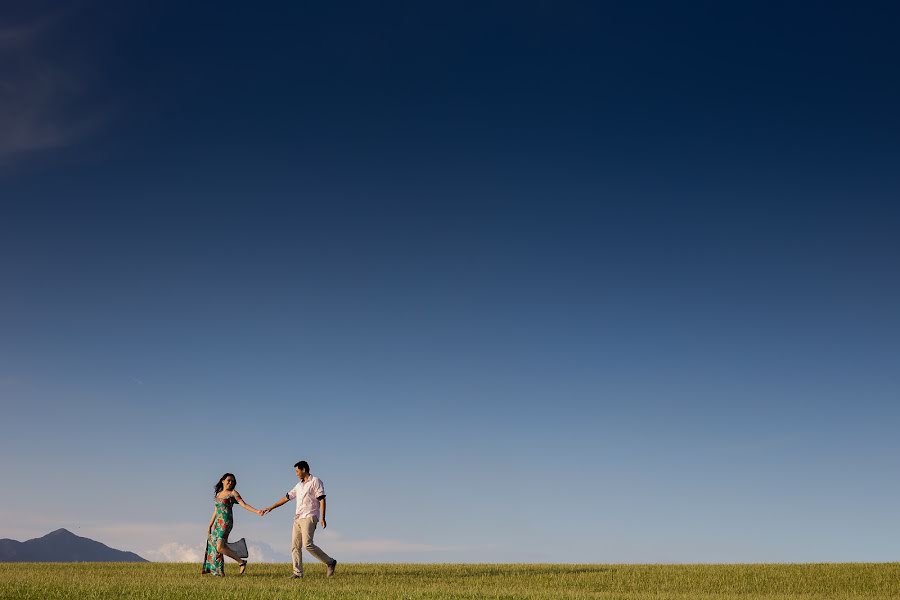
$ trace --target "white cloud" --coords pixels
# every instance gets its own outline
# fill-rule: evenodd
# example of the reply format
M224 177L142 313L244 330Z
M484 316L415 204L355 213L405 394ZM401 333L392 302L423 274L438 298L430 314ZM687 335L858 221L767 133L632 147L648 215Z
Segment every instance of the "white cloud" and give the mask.
M172 542L161 545L158 549L146 551L142 556L149 560L159 562L187 562L200 563L203 559L203 549L199 546L189 546L185 544L176 542Z
M204 550L202 544L190 545L179 542L168 542L155 549L145 551L140 555L151 561L158 562L189 562L198 563L202 562ZM289 555L278 552L270 545L264 542L256 541L248 541L249 563L281 563L290 562Z
M272 546L266 543L258 541L248 542L249 561L252 563L279 563L290 562L291 558L288 554L276 551Z
M328 536L317 535L316 541L327 552L336 556L340 556L345 560L379 561L396 559L398 555L407 556L411 554L432 556L436 554L464 550L461 546L436 545L406 540L378 538L360 539L346 538L338 534L329 532ZM150 561L173 562L201 562L203 553L202 543L191 545L180 542L167 542L154 549L138 553ZM262 540L248 540L249 562L254 563L289 563L291 559L287 551L281 552ZM137 535L144 526L116 526L119 531Z
M132 551L151 561L177 562L200 562L204 551L206 521L165 523L108 522L80 519L73 516L55 515L51 518L38 514L0 509L0 536L23 540L41 536L59 527L66 527L77 535L87 537L121 550ZM362 538L347 536L333 528L316 531L316 542L327 552L343 562L384 562L401 561L438 562L452 559L495 556L497 552L496 548L433 544L420 541L391 538ZM251 563L271 562L278 563L290 562L290 529L287 523L285 527L266 531L257 529L248 540L249 559Z

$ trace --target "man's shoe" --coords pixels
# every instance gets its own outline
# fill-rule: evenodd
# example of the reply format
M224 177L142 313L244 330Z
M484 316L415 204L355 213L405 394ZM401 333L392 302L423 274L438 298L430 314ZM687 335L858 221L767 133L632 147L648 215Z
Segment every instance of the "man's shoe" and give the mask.
M292 574L290 577L290 579L302 579L303 577L303 575Z
M326 572L326 577L332 577L334 574L337 562L336 560L332 560L332 561L328 566Z

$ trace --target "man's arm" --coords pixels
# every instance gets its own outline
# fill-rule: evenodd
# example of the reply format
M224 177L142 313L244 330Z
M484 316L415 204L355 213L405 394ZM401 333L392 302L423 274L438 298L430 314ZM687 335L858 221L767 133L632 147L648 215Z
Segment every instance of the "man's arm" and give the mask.
M320 518L322 527L325 528L327 527L325 515L326 515L326 500L325 496L319 497L320 513Z
M287 496L283 496L281 499L264 510L264 514L270 512L276 508L281 506L288 502L289 500Z

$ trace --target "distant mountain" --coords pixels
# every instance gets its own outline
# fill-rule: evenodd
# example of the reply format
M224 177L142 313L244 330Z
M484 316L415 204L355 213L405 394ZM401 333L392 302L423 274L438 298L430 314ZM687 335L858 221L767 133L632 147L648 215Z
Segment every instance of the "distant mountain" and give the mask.
M132 552L120 551L90 539L78 536L65 529L59 529L41 537L22 542L9 539L0 539L0 562L149 562Z

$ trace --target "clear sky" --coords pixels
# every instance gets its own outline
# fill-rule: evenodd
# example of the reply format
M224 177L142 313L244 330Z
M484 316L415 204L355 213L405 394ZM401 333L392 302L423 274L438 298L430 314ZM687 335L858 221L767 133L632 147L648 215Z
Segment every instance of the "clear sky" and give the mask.
M196 559L202 550L213 485L224 471L234 472L246 501L267 506L294 484L293 462L305 458L327 486L329 526L316 540L338 560L607 562L886 561L900 558L900 234L900 46L896 3L589 3L543 2L190 4L182 2L3 3L0 23L0 537L27 539L60 527L154 559ZM263 518L239 511L233 535L250 540L257 558L287 559L290 507Z

